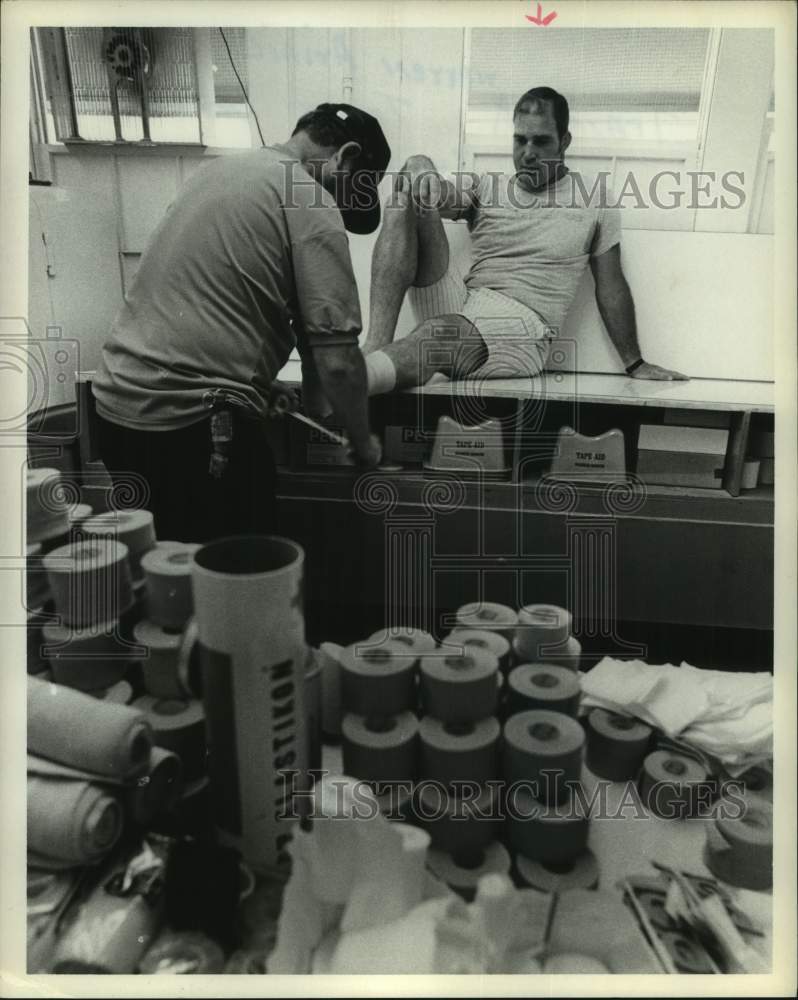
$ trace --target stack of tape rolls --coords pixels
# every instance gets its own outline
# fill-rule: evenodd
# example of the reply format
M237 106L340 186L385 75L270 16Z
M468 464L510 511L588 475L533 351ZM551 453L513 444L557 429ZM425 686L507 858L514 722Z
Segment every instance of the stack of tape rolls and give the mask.
M148 694L134 700L133 707L142 713L149 723L154 735L155 745L179 755L185 780L191 782L203 776L206 770L205 716L202 703L196 700L185 700L174 698L159 699Z
M27 542L31 544L50 540L67 534L69 527L68 504L62 488L61 473L55 468L26 469Z
M596 858L590 848L586 848L567 861L548 863L531 860L520 853L516 855L515 864L519 880L525 886L539 891L560 893L572 889L585 889L592 890L598 888L600 872Z
M423 657L420 663L421 695L424 711L428 714L445 722L460 723L475 722L495 713L498 704L499 688L498 684L499 664L495 656L487 650L470 647L464 654L430 655Z
M728 815L724 815L724 800L720 802L717 816L708 827L704 855L705 864L715 876L731 886L759 891L770 889L773 882L773 811L770 805L761 800L747 799L739 813L728 810Z
M342 707L348 712L367 717L389 717L416 708L416 671L417 657L407 651L407 647L391 639L378 645L356 644L347 648L341 656Z
M71 628L62 625L48 624L43 626L44 654L50 663L54 679L57 683L88 692L108 688L122 679L130 663L132 648L121 635L118 620Z
M531 604L523 607L518 613L518 624L513 644L514 651L520 662L540 662L556 664L574 670L580 669L581 645L571 634L572 617L569 611L555 605L543 604Z
M374 644L378 646L386 642L395 642L405 647L406 651L417 658L433 651L436 647L435 639L427 632L420 629L398 627L378 630L369 637L365 643L359 644L360 651Z
M156 746L151 753L148 773L126 792L125 800L129 815L135 823L144 826L150 823L154 817L167 808L176 800L181 788L182 765L179 757L172 752Z
M142 556L156 545L153 513L145 510L119 510L104 513L87 519L82 526L83 533L89 536L108 537L127 546L131 569L135 577L140 576Z
M653 814L665 819L682 819L696 816L703 792L708 789L708 771L693 758L661 749L649 754L644 760L639 780L640 797L643 803Z
M163 932L142 958L137 971L146 975L170 975L191 974L206 975L223 973L225 965L225 959L223 951L217 943L202 933L195 931L168 931Z
M181 670L188 670L185 657L181 658L183 639L182 633L167 631L161 626L145 619L134 626L133 635L135 643L145 648L146 652L141 662L144 687L149 695L158 698L184 698L188 690L188 676L181 676Z
M534 797L528 789L519 784L507 791L507 830L509 842L514 851L531 861L549 865L566 865L575 861L586 850L589 830L589 812L586 804L575 788L568 788L565 797L559 804L545 803Z
M422 779L438 781L448 788L464 782L475 782L482 785L498 777L501 728L497 719L492 716L473 722L448 722L426 715L419 724L420 772Z
M473 857L464 859L434 848L428 850L426 862L428 868L436 877L469 902L474 899L480 878L489 874L509 875L511 867L511 858L506 848L499 841L493 841L484 848L474 852Z
M638 719L597 708L591 711L587 718L587 744L586 763L591 772L598 777L613 781L635 780L647 754L652 734L652 728Z
M54 548L43 559L55 607L64 624L80 627L96 623L118 620L134 603L127 547L123 544L106 538L95 538Z
M345 773L370 783L408 781L415 777L417 769L416 759L417 755L418 720L412 712L404 711L392 716L362 716L349 713L344 716L342 724L343 734L343 760Z
M471 628L457 628L451 632L444 642L444 646L452 646L455 653L462 653L474 648L490 652L497 658L502 674L507 674L511 665L511 643L501 632Z
M451 791L447 791L441 783L433 781L419 782L414 791L411 818L414 824L420 826L429 833L432 846L436 849L452 855L464 867L474 864L491 842L495 840L499 831L500 809L500 795L496 784L489 784L480 789L477 795L460 796Z
M26 605L29 610L41 607L50 600L49 584L42 560L42 545L39 543L26 546Z
M193 613L193 601L191 583L191 569L194 553L200 546L186 543L169 543L169 545L159 544L144 554L141 560L141 568L147 583L147 616L151 622L166 629L182 629Z
M577 721L560 713L543 710L533 710L513 714L506 722L504 728L504 777L509 786L517 782L533 783L537 790L537 797L546 802L563 801L567 795L567 782L576 783L580 780L583 749L585 738L584 731Z
M518 616L515 610L507 606L490 602L481 602L477 601L465 605L458 609L456 613L457 628L464 628L493 631L497 631L505 637L508 641L512 641L518 621Z
M581 691L578 674L566 668L545 664L523 664L513 669L508 676L508 713L514 713L527 710L540 709L558 712L575 717L578 709Z

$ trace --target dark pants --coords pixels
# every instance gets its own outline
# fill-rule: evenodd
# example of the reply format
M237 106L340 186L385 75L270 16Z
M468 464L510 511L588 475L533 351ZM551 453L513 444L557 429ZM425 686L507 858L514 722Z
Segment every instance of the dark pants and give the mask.
M159 540L204 542L229 535L275 533L276 469L263 424L246 418L233 411L233 438L229 451L229 459L221 479L208 474L212 448L210 418L175 431L153 431L131 430L104 420L98 414L100 455L113 481L115 507L142 507L154 513L156 535Z

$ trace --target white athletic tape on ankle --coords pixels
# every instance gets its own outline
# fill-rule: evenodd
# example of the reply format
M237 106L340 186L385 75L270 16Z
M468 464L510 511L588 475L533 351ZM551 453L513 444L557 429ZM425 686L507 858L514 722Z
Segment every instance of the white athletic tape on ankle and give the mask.
M366 356L365 361L366 365L368 388L368 395L374 395L390 392L395 388L397 375L396 369L389 355L383 351L377 350Z

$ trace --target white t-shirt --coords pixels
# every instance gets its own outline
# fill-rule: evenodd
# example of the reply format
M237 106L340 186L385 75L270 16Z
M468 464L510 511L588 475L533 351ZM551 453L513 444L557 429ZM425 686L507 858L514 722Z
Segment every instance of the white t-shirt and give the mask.
M472 198L471 208L465 215L472 238L473 262L465 282L469 289L489 288L520 302L537 313L546 325L559 332L590 257L600 256L620 241L620 215L613 196L608 186L570 171L543 192L527 192L512 175L493 173L482 175Z

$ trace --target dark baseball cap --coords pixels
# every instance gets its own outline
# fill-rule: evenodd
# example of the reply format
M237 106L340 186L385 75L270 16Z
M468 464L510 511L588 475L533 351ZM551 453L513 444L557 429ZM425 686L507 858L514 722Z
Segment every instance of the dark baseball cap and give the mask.
M331 124L335 124L344 137L344 141L355 141L362 148L350 176L343 178L339 206L346 229L355 234L370 234L378 228L381 216L377 186L384 175L390 161L391 151L378 120L363 110L348 104L323 103L317 107L314 114L329 117Z

